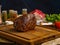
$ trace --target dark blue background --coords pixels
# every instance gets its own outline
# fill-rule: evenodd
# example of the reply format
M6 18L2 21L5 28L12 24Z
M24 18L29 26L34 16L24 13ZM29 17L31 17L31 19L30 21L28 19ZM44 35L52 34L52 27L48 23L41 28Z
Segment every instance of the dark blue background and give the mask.
M19 13L21 13L21 9L23 8L27 8L29 13L31 11L35 9L37 9L41 10L45 13L60 13L60 0L0 0L0 4L2 5L2 10L7 10L11 9L18 10Z

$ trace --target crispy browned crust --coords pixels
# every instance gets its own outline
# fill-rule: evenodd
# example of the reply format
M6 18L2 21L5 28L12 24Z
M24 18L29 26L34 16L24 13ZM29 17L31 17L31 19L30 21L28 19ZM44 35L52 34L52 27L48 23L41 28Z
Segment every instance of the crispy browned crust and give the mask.
M36 20L34 15L28 22L27 19L29 18L21 16L17 18L14 22L14 24L15 30L19 31L23 31L32 30L34 29L36 25ZM32 15L31 14L31 16L32 16Z

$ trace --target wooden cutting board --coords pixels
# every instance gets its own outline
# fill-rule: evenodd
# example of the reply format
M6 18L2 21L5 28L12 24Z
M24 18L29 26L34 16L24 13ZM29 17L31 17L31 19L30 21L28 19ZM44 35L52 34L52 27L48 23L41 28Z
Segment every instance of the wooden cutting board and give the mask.
M60 31L60 29L58 29L54 26L56 25L40 25L40 27L47 28L53 30Z
M60 37L60 36L57 35L60 35L60 32L54 30L48 29L47 28L43 28L43 27L36 26L34 30L31 30L26 32L18 32L14 30L14 28L13 25L5 25L5 26L2 26L0 27L0 36L7 38L7 39L9 39L18 43L23 43L25 44L28 45L28 44L34 45L34 43L36 43L36 42L40 42L39 40L42 40L43 41L44 39L46 39L45 41L50 39L48 39L49 37L53 37L53 39L55 39L55 37L57 37L57 36ZM27 43L27 42L29 42ZM51 38L50 38L51 39Z

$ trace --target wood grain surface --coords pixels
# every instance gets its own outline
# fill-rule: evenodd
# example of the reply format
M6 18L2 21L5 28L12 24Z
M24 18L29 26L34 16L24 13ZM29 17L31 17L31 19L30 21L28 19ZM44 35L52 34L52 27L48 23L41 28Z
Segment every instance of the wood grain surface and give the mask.
M0 36L4 37L13 41L17 42L18 43L22 43L22 42L28 45L30 43L32 44L30 45L35 44L33 43L39 40L43 40L43 42L45 38L47 41L49 36L50 37L52 38L52 36L55 40L55 36L57 36L60 37L60 33L60 32L59 32L55 30L50 29L37 26L36 26L34 30L32 30L25 32L19 32L15 31L13 25L9 25L7 26L8 25L2 26L0 28ZM28 42L28 43L27 44L27 42ZM58 36L58 35L59 35L59 36Z

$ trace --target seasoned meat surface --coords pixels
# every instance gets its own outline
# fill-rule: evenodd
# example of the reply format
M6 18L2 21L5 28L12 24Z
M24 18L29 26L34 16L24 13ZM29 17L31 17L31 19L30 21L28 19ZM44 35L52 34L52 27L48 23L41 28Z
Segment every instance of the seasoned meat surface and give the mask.
M34 15L30 15L26 16L21 16L16 19L15 18L14 24L15 30L18 31L25 31L30 30L34 30L34 29L36 25L36 19Z

